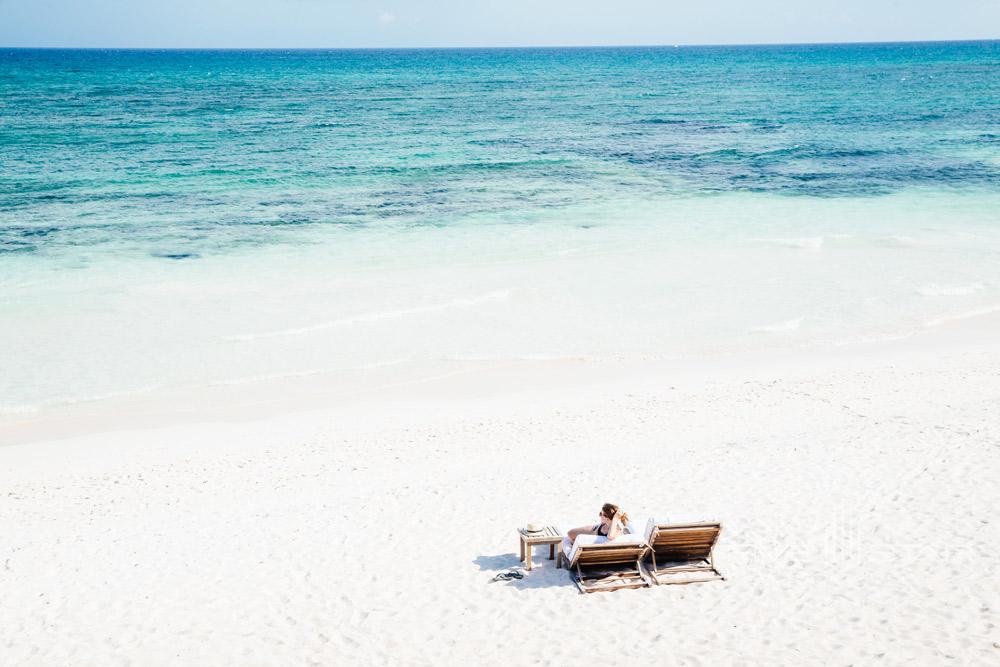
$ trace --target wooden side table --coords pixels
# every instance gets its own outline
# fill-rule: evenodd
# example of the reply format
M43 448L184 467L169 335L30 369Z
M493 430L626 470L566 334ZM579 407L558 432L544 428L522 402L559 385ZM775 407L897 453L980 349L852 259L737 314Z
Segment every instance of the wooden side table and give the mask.
M564 537L556 526L547 526L541 530L536 532L529 532L522 528L517 530L520 536L520 553L521 559L525 564L525 569L529 571L532 569L532 548L537 545L549 545L550 549L549 561L555 559L555 548L563 541ZM557 562L557 568L561 560Z

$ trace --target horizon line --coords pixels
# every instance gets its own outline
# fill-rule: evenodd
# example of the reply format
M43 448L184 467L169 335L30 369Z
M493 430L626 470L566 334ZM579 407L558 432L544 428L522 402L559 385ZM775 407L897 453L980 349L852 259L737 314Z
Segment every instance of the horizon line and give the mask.
M937 39L794 42L729 42L707 43L616 44L491 45L487 46L359 46L355 47L333 46L161 46L10 46L0 45L0 50L54 50L77 51L428 51L451 50L517 50L540 49L611 49L634 48L760 47L777 46L824 46L971 43L1000 42L1000 37L985 38Z

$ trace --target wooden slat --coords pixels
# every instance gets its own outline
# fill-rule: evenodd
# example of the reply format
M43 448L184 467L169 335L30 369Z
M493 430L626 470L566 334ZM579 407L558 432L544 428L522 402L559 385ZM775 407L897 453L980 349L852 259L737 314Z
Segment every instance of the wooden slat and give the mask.
M691 544L683 545L654 545L654 549L657 553L662 552L689 550L702 550L711 549L713 545L711 544L700 544L702 545Z
M721 525L717 524L696 526L669 526L657 527L651 546L658 559L688 560L706 558L710 555L721 531Z
M645 545L632 545L628 547L618 547L618 546L610 548L606 547L600 548L594 548L581 545L580 550L586 553L595 554L626 553L636 554L645 550Z
M711 546L697 548L693 547L661 548L654 548L654 552L662 558L667 556L668 554L677 553L688 553L707 554L712 551Z
M653 541L654 544L712 544L715 540L715 535L694 536L688 535L682 536L660 537Z
M577 559L580 564L591 565L615 563L625 563L635 561L638 557L634 554L625 554L618 556L588 557L581 557Z
M575 553L574 560L570 565L589 565L634 563L643 556L647 548L645 544L611 544L606 543L598 545L588 545L578 548Z
M662 525L657 525L657 531L662 534L684 532L682 533L703 534L713 534L721 531L721 525L698 526L684 526Z
M589 563L612 562L617 562L625 560L635 560L639 557L639 553L635 552L619 552L621 553L601 554L595 554L587 553L581 554L578 560L581 562Z
M653 541L654 545L662 544L662 545L691 543L692 544L705 544L703 543L713 544L717 539L713 536L711 537L677 537L669 539L657 539Z
M664 536L660 533L652 542L665 544L690 542L695 543L714 543L718 538L716 534L708 535L680 535Z

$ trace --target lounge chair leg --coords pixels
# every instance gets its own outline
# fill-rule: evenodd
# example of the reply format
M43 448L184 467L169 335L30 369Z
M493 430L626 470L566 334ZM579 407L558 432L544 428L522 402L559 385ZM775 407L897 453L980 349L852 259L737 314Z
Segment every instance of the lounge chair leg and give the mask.
M587 587L583 582L584 576L578 564L577 566L577 571L574 577L571 571L571 576L573 579L579 590L582 594L586 594L590 592Z
M713 549L709 554L708 563L714 573L723 581L727 580L716 567L714 559L714 546Z

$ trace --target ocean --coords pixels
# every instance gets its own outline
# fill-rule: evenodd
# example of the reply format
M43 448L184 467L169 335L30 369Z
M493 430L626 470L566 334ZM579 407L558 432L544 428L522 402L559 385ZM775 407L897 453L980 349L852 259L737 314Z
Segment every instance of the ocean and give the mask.
M775 349L830 348L901 339L1000 312L1000 41L982 42L718 47L282 51L0 50L0 419L18 419L66 404L149 392L251 384L277 378L325 376L360 382L376 371L413 379L485 364L696 358Z

